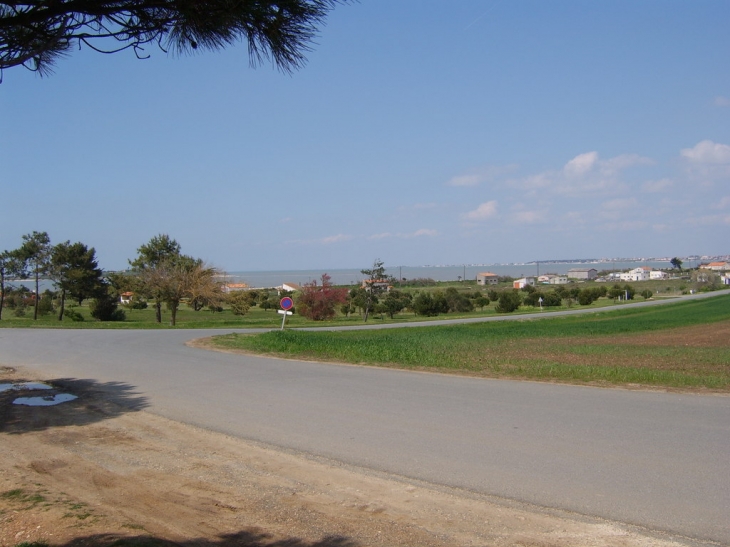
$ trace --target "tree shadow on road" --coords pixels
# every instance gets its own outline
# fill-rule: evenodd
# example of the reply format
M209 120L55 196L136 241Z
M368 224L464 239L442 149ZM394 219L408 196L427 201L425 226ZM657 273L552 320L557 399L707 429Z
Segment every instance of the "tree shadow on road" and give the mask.
M264 533L248 531L242 531L230 534L224 534L215 539L197 538L178 542L174 542L147 535L123 537L111 534L102 534L78 537L57 547L86 547L90 546L107 547L358 547L360 544L348 538L340 536L328 536L316 541L308 541L297 538L276 539L269 535ZM35 544L26 544L30 547Z
M83 426L119 416L126 413L140 411L148 406L147 398L135 392L135 386L120 382L100 382L90 379L61 378L42 381L53 389L15 389L0 391L0 432L14 434L45 430L51 428L67 426ZM44 398L49 399L62 394L74 395L75 399L52 406L29 406L13 403L20 398ZM17 384L32 380L14 377L4 378L0 373L0 384L8 383Z

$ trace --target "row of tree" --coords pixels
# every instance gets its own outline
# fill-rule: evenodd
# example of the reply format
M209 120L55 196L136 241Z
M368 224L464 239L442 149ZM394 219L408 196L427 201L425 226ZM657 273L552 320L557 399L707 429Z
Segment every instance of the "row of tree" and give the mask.
M34 306L33 318L38 319L40 300L39 284L41 278L48 278L53 281L60 293L59 320L63 319L66 299L71 298L80 303L87 298L105 299L109 297L109 285L97 263L94 247L89 248L81 242L72 243L68 241L53 245L47 232L35 232L23 235L21 244L18 248L0 253L0 319L6 294L6 279L11 278L25 278L32 277L35 283Z
M128 272L104 274L97 261L95 249L80 242L72 243L68 241L53 245L47 232L35 232L23 236L19 248L0 252L0 320L8 291L7 280L14 278L32 278L35 284L33 320L38 318L41 301L39 286L41 279L51 279L57 291L58 320L63 320L68 297L81 304L85 299L92 299L90 307L92 316L100 320L116 320L125 318L122 310L118 310L119 295L125 292L133 293L136 302L146 304L147 299L153 303L157 323L162 321L162 305L166 303L171 315L171 324L175 325L177 312L182 301L186 300L194 310L198 310L205 306L219 305L225 297L220 284L216 279L217 269L207 265L200 259L183 254L179 243L165 234L158 235L138 248L136 257L129 261L131 268ZM23 304L29 297L24 297L20 300Z

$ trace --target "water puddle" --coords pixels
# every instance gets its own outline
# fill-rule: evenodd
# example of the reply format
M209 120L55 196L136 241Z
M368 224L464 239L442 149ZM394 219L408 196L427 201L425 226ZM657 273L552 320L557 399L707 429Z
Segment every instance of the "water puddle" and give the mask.
M52 406L73 400L78 398L77 396L65 393L60 393L53 395L30 397L19 397L14 400L12 404L30 406ZM0 393L10 391L28 391L51 390L54 388L47 384L39 382L23 382L19 383L6 383L0 384Z
M13 390L47 390L54 389L49 385L44 383L36 382L21 382L23 383L11 384L0 384L0 392L8 391Z
M14 400L12 404L30 406L52 406L79 398L77 396L70 394L63 393L50 396L42 397L21 397Z

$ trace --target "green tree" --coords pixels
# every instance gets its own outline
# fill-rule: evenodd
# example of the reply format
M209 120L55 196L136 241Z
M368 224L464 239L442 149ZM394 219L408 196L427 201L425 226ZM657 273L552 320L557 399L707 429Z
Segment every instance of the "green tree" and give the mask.
M490 299L485 296L480 295L480 296L475 298L474 301L474 305L480 308L482 312L484 308L485 307L490 304Z
M47 75L56 60L85 45L96 51L111 53L131 48L139 58L146 58L145 46L156 44L164 51L183 53L201 49L218 50L241 41L247 44L251 65L257 65L264 59L271 59L280 70L289 71L302 66L318 27L324 20L327 14L341 0L264 0L250 1L202 0L191 2L172 0L62 0L26 0L0 3L0 70L20 66Z
M557 291L551 291L543 294L543 307L559 307L562 303L562 299L560 295Z
M509 291L504 291L500 294L496 308L496 311L500 313L510 313L516 311L520 306L522 302L518 290L507 290Z
M369 314L375 303L377 303L379 294L387 290L387 277L385 273L384 262L377 258L373 263L372 268L360 270L362 274L367 276L363 283L363 288L365 289L364 302L364 321L367 322Z
M439 291L432 292L421 291L413 299L411 307L416 314L428 317L437 316L442 313L448 313L449 307L445 295Z
M449 311L451 312L464 313L473 311L474 305L472 301L465 295L461 293L454 287L448 287L446 290L444 295L448 304Z
M39 287L39 283L40 277L48 273L51 266L51 257L52 249L49 235L45 232L37 232L35 231L31 234L22 235L23 242L17 253L23 265L23 270L29 271L33 274L35 282L34 320L37 320L38 314L38 307L40 298Z
M683 262L683 261L677 257L675 257L671 259L670 264L671 264L673 268L679 269L681 273Z
M94 296L106 289L103 279L103 273L97 263L94 247L90 248L79 242L71 244L70 240L56 245L52 248L50 275L60 292L60 301L58 319L63 320L66 298L67 294L75 299L80 306L84 299Z
M395 314L400 312L411 304L411 294L396 290L390 290L382 300L381 305L382 305L383 313L389 314L388 315L392 320Z
M181 247L177 241L171 238L166 234L161 234L153 237L148 243L137 248L138 255L136 259L129 262L134 272L138 274L142 282L138 288L148 297L154 299L156 322L162 323L162 310L163 296L161 288L162 271L158 272L157 270L170 268L167 264L180 256Z
M228 294L227 300L232 312L234 315L243 316L248 312L251 306L251 299L247 291L234 291Z
M544 300L542 293L539 291L535 290L528 293L524 299L524 304L530 306L535 307L540 305L540 300L542 299Z
M165 304L170 313L170 325L175 327L177 314L182 300L188 298L201 298L203 293L214 295L217 285L214 279L217 269L204 265L201 259L197 259L186 255L178 255L170 257L153 268L145 270L141 275L144 286L148 287ZM209 306L217 307L218 301L211 300Z
M0 319L2 319L2 312L5 305L5 298L7 295L9 287L5 284L7 279L17 276L22 269L22 262L18 256L17 251L7 251L7 250L0 253Z
M117 292L111 284L105 282L99 290L95 298L90 301L89 308L91 316L99 321L122 321L126 318L124 310L118 309L119 299Z

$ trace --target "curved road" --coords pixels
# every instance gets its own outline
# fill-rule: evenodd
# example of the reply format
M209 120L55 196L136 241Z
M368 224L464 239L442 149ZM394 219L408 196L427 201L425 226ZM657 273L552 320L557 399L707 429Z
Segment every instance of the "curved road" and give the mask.
M646 392L459 377L383 369L271 359L213 352L186 347L185 340L228 331L163 331L0 329L0 364L27 367L51 376L127 384L147 400L149 412L224 433L409 477L549 507L629 523L690 538L730 545L730 397ZM117 389L109 387L112 398Z

